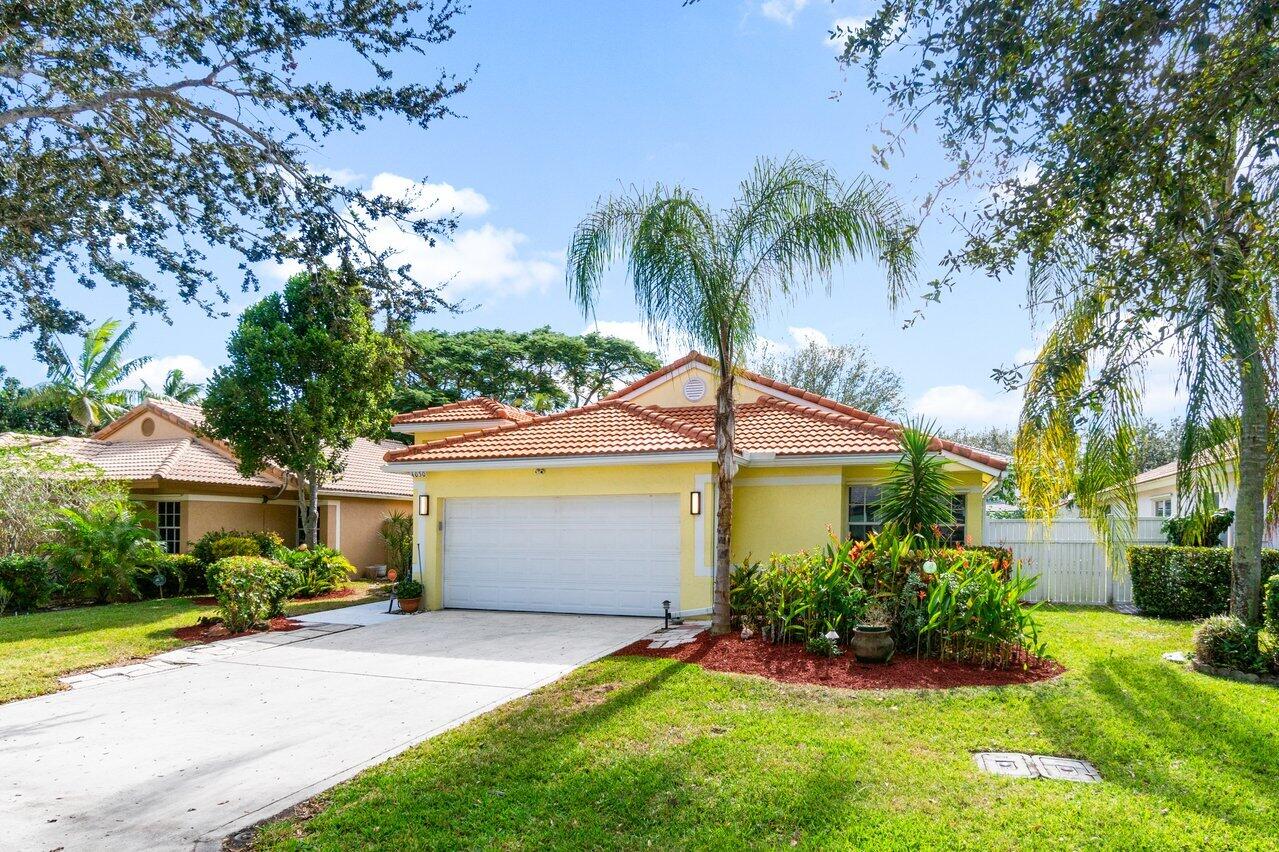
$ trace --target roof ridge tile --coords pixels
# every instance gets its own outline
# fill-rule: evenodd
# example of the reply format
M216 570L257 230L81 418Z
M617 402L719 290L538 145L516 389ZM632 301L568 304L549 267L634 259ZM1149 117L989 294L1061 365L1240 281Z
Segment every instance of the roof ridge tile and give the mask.
M714 432L703 429L676 416L628 401L616 400L609 403L645 417L650 420L683 436L701 441L711 448L715 448L715 437Z
M563 419L569 416L600 408L604 403L597 401L584 406L496 426L450 436L419 444L410 445L401 449L387 451L383 459L388 462L409 459L415 454L477 439L483 436L522 429L535 425Z

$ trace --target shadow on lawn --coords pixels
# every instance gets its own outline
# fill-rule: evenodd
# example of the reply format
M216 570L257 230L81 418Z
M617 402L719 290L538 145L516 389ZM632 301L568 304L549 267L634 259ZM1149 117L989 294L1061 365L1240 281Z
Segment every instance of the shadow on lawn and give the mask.
M316 817L311 828L353 844L388 848L402 842L431 847L437 843L469 848L500 846L517 838L521 847L546 848L642 845L677 832L701 845L715 845L792 825L789 813L813 810L815 801L838 812L843 793L833 786L823 761L814 761L808 785L805 776L788 780L786 794L751 812L767 814L762 823L748 826L711 807L714 798L689 771L698 760L715 760L716 744L708 741L725 733L708 727L691 730L678 719L654 715L649 705L658 690L682 690L681 675L692 667L679 661L625 661L622 671L652 669L636 680L616 681L617 669L598 669L494 712L482 720L428 742L369 772L363 780L331 791L331 805ZM711 700L690 690L689 701ZM380 819L371 820L369 807L373 802Z
M1084 757L1096 763L1107 781L1163 798L1171 804L1236 824L1256 828L1258 800L1272 812L1279 810L1279 740L1272 735L1279 708L1279 690L1271 703L1265 687L1212 681L1164 663L1152 663L1125 656L1090 662L1081 675L1089 688L1081 701L1035 701L1032 708L1048 736L1071 755Z
M54 640L85 635L101 631L135 627L144 628L150 624L167 620L182 614L199 612L208 608L192 604L185 598L96 605L10 616L0 619L0 644L12 642ZM171 629L158 629L145 635L152 637L169 635Z

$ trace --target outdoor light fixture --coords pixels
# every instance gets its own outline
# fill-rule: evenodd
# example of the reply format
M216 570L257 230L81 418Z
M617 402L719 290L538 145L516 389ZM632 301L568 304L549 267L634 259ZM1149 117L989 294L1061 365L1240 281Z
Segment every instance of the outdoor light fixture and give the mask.
M690 492L690 497L689 508L690 514L695 516L701 514L702 504L702 492L695 490Z
M671 615L670 612L671 600L665 600L662 602L664 610L664 629L669 629L670 625L670 619Z
M428 494L420 494L417 499L418 501L417 511L420 516L429 516L430 508L430 499Z

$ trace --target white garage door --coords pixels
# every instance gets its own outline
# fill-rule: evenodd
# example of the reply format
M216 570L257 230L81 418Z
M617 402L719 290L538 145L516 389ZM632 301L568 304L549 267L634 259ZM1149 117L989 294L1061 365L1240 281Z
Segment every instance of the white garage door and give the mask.
M639 495L629 496L450 499L446 501L444 529L444 606L462 608L660 616L663 600L671 600L673 612L679 608L679 501L676 495Z

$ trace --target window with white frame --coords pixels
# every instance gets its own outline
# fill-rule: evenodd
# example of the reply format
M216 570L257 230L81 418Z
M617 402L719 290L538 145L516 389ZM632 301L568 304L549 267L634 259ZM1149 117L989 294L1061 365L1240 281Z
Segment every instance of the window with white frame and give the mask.
M966 495L961 493L952 496L952 513L955 519L955 524L943 530L943 540L953 545L964 545L966 541Z
M865 541L871 532L878 532L881 528L878 517L880 493L880 488L876 486L860 485L851 485L848 489L848 536L850 540Z
M181 542L181 501L157 501L157 534L167 553L175 554L180 552Z
M1153 501L1154 516L1158 518L1171 518L1173 513L1173 500L1171 496L1156 497Z

